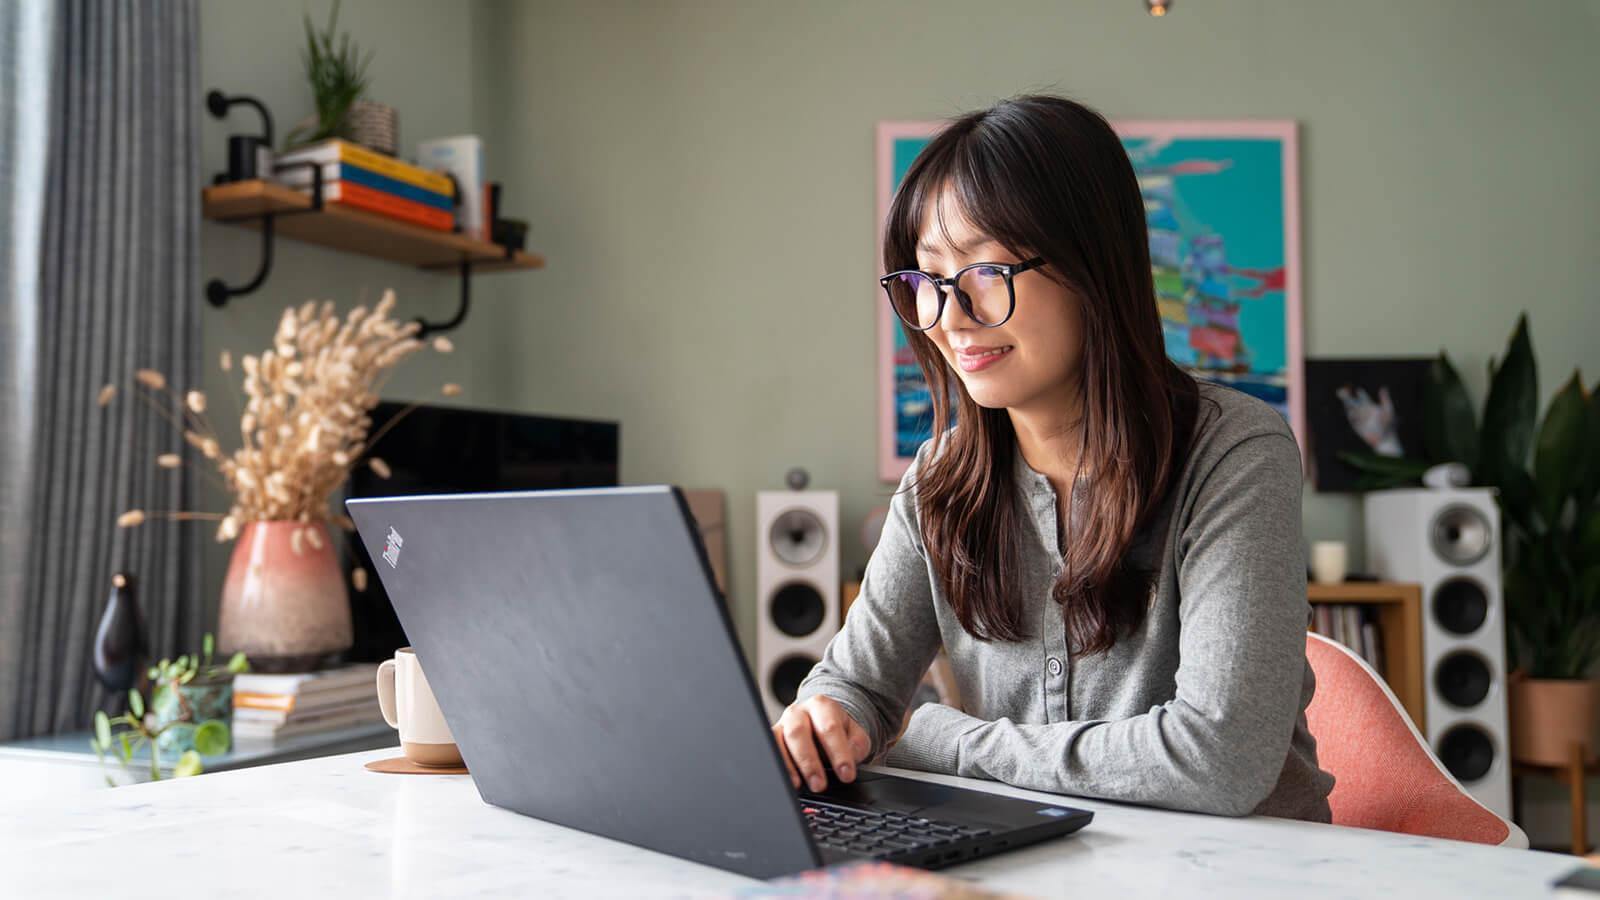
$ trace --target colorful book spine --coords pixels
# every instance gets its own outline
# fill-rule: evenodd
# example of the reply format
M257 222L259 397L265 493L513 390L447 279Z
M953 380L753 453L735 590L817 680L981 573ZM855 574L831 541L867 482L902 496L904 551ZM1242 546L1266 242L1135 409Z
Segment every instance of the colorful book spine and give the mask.
M367 169L350 162L322 164L324 190L341 181L350 181L406 199L453 213L456 204L449 195L438 193ZM313 173L303 168L292 168L279 173L276 180L287 186L309 191L313 181Z
M326 198L332 202L391 217L413 224L440 231L452 231L455 226L454 216L449 212L391 195L354 182L342 181L329 191Z
M313 162L321 164L336 162L348 162L394 179L416 185L426 190L447 196L452 195L452 182L446 175L381 154L356 144L339 139L331 139L320 143L279 155L276 162L281 166L303 162Z

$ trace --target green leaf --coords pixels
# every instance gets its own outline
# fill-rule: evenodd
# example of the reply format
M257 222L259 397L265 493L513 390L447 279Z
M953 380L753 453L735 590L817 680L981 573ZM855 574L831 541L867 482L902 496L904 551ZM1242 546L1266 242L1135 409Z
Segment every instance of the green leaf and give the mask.
M174 777L187 777L201 774L204 770L200 754L193 750L188 750L181 754L174 767Z
M196 729L193 737L194 747L200 754L210 756L218 755L228 752L230 734L228 726L220 720L213 719L203 723Z
M124 764L130 763L133 756L134 749L130 741L129 732L123 732L120 737L121 750Z
M109 716L101 710L96 712L94 719L95 738L98 745L109 748L111 743L111 730Z
M145 707L142 695L135 689L130 689L129 693L130 713L137 719L142 719L145 714Z
M1430 367L1424 386L1424 440L1430 462L1459 462L1476 471L1479 453L1478 426L1470 398L1458 373L1445 352L1441 351Z
M229 661L227 665L227 671L237 674L249 671L249 665L247 655L242 651L237 651Z
M208 631L204 636L202 641L203 653L206 664L209 664L213 655L214 647L214 635Z
M1577 487L1577 499L1580 517L1600 496L1600 383L1597 383L1587 394L1588 413L1587 418L1588 425L1582 454L1588 461L1585 472Z
M1346 452L1338 453L1338 458L1363 474L1360 483L1361 489L1367 490L1415 484L1430 466L1427 462L1398 457L1390 457L1368 452Z
M1544 519L1554 527L1560 520L1561 511L1568 497L1585 475L1589 462L1583 455L1583 446L1589 430L1589 409L1579 375L1575 373L1552 400L1539 432L1535 448L1534 478Z
M1526 466L1533 435L1538 403L1536 362L1527 329L1526 313L1519 316L1504 359L1496 369L1492 359L1490 366L1492 374L1482 422L1480 440L1480 461L1486 484L1498 485L1505 468Z

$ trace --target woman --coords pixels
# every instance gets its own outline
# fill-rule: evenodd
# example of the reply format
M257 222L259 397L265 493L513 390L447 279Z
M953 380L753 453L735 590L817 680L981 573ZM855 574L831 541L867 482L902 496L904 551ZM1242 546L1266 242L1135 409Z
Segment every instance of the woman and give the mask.
M1066 99L1028 95L955 120L916 158L892 204L885 231L885 289L934 395L935 428L906 472L848 618L773 729L796 787L825 788L828 768L848 783L862 761L996 780L1027 788L1229 815L1264 814L1328 822L1332 776L1320 770L1304 713L1315 686L1303 649L1308 615L1301 521L1301 460L1293 434L1270 406L1234 390L1196 381L1167 359L1156 305L1143 204L1134 172L1116 134L1099 114ZM941 644L947 649L964 710L924 703L895 735L914 690ZM960 408L950 423L950 391Z

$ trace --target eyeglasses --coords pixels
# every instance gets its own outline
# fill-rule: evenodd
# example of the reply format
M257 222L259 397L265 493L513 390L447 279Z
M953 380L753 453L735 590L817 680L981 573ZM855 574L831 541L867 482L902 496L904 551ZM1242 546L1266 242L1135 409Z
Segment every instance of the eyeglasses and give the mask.
M1046 264L1042 256L1014 264L982 262L963 267L950 277L942 278L917 270L901 270L884 275L879 280L895 313L907 327L917 331L928 331L941 319L946 298L945 286L953 287L957 302L968 317L984 327L996 327L1003 324L1011 317L1015 307L1014 276Z

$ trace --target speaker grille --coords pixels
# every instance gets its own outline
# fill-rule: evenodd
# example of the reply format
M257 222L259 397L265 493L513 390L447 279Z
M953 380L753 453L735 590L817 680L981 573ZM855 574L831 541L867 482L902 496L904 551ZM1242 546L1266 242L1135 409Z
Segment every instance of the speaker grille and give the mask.
M827 530L821 519L808 509L791 509L777 516L770 527L768 538L774 554L778 559L792 566L805 566L817 560L823 554L827 541Z
M1446 701L1459 708L1468 708L1478 705L1487 697L1492 683L1492 675L1488 665L1480 655L1470 651L1458 650L1446 656L1435 668L1434 679L1435 688Z
M1461 723L1447 730L1441 738L1437 747L1439 759L1456 778L1464 782L1476 781L1486 775L1492 767L1495 757L1494 743L1483 728L1475 724Z
M784 706L794 703L800 684L809 673L818 660L806 655L790 655L779 661L773 668L770 674L768 686L773 696Z
M1477 507L1461 504L1454 504L1444 508L1434 517L1430 530L1430 542L1436 555L1447 563L1457 566L1469 566L1481 560L1490 550L1492 542L1492 527L1488 519Z
M788 637L803 637L814 632L823 624L826 608L824 598L814 586L801 582L791 582L780 587L773 596L770 605L770 615L774 625Z
M1454 634L1467 636L1478 630L1486 622L1489 605L1489 598L1483 585L1475 579L1458 576L1442 581L1434 590L1432 597L1432 616L1439 626Z

